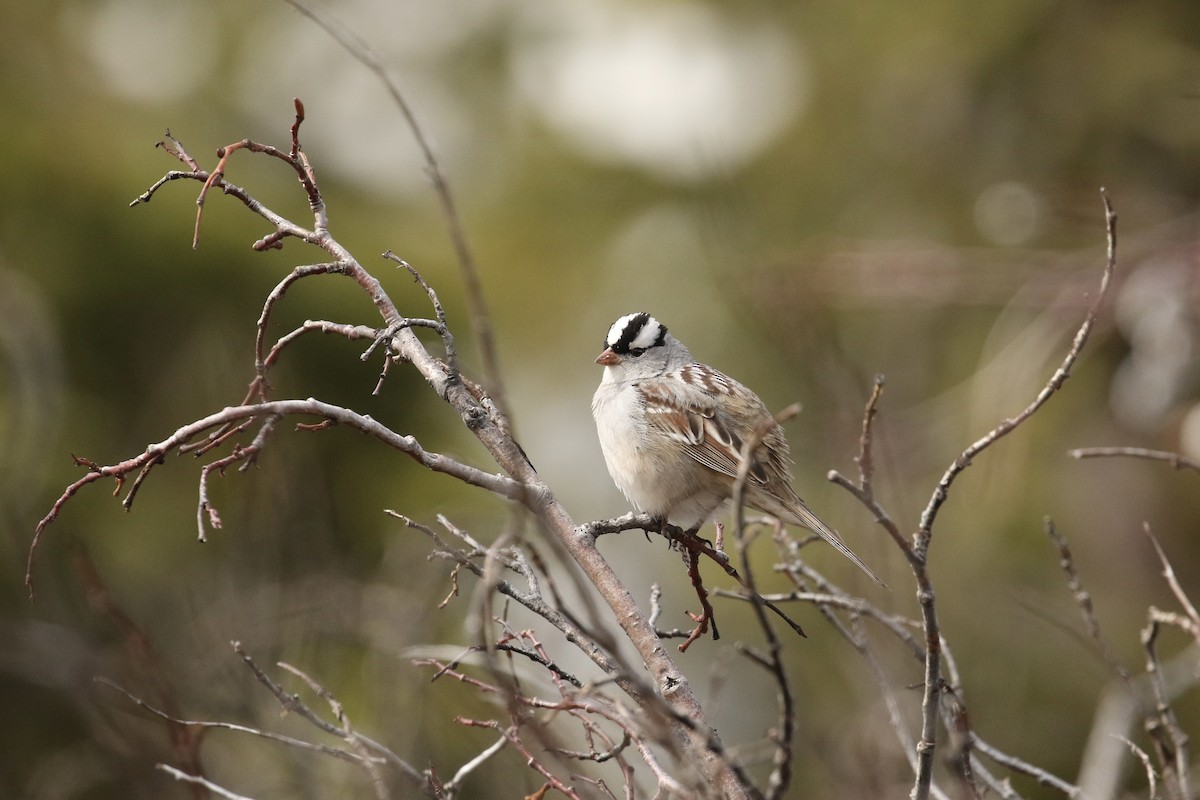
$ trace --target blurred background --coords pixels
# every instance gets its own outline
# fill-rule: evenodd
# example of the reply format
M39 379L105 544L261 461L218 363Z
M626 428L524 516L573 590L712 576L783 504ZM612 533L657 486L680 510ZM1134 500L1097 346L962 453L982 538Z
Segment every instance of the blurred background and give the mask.
M1101 444L1161 448L1200 458L1200 6L1192 2L823 3L666 1L353 0L327 7L392 64L453 188L490 304L513 420L525 449L580 522L627 511L604 469L588 409L602 337L617 315L647 309L706 361L739 377L776 409L800 400L805 411L788 425L799 492L893 588L876 590L826 548L811 559L833 578L896 614L918 615L904 561L853 498L824 479L830 468L853 474L862 410L875 373L886 374L876 448L879 496L903 530L912 532L938 478L962 449L1030 401L1060 362L1099 283L1105 249L1102 185L1120 215L1119 277L1095 334L1062 393L960 476L935 530L930 569L975 732L998 747L1074 781L1110 672L1087 643L1042 520L1049 515L1068 538L1114 653L1134 671L1145 661L1137 640L1149 605L1175 608L1141 524L1152 525L1185 588L1200 600L1200 476L1139 460L1073 461L1067 449ZM412 317L429 314L423 293L379 254L389 248L421 270L444 300L468 370L479 376L458 266L413 137L376 78L284 2L105 0L9 2L0 51L0 490L0 709L0 796L39 798L183 797L192 793L153 767L180 763L164 725L94 678L104 677L185 718L225 720L311 737L255 682L228 645L236 639L265 667L284 659L324 682L344 704L357 728L445 778L495 737L453 725L455 715L502 716L472 691L410 664L413 647L473 645L470 591L437 611L450 586L446 562L427 560L429 541L383 514L389 507L431 526L440 512L487 543L511 523L506 507L345 430L295 434L283 424L256 468L212 479L225 527L196 543L197 461L175 456L152 473L129 514L101 483L80 492L48 531L33 569L38 599L29 603L21 579L34 526L79 471L71 454L111 465L196 418L240 401L253 374L254 325L268 291L296 265L321 258L294 241L264 255L249 245L270 230L230 197L209 197L199 250L190 248L198 184L175 182L135 209L128 203L177 163L154 145L168 128L207 169L217 147L246 137L286 147L295 96L308 108L301 136L327 198L333 231ZM795 610L811 638L786 641L798 695L797 797L906 797L910 774L869 667L811 608ZM338 337L310 336L292 347L273 375L276 398L315 396L371 415L433 448L490 470L485 452L409 369L396 369L373 397L381 361ZM370 797L369 781L352 766L218 730L199 749L207 776L253 797ZM772 688L731 651L740 638L759 643L744 608L718 601L722 641L700 640L681 660L729 745L756 741L774 721ZM664 585L664 625L685 627L695 600L677 555L633 532L601 544L640 600L655 580ZM311 318L376 325L371 306L350 282L326 276L300 282L275 313L273 337ZM238 152L227 176L273 208L307 225L305 198L281 163ZM467 797L521 797L541 784L511 751L492 760L465 785ZM873 630L895 689L915 713L921 666ZM1200 730L1196 690L1177 699L1184 728ZM1124 786L1145 797L1141 768L1125 770ZM777 590L765 541L758 573ZM1014 776L1025 797L1059 796ZM1165 657L1187 644L1167 634Z

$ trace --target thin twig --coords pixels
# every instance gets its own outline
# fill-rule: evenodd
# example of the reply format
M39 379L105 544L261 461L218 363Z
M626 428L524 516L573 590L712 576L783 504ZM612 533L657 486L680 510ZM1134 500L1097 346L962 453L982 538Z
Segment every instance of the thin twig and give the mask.
M1127 668L1118 660L1102 634L1099 621L1096 615L1090 594L1084 587L1075 565L1074 559L1066 539L1058 530L1050 517L1046 517L1044 521L1045 532L1059 551L1060 557L1060 564L1066 576L1068 586L1080 610L1086 630L1097 651L1115 675L1129 686L1132 677Z
M95 682L118 691L135 704L152 714L174 725L204 729L218 729L247 734L285 745L330 756L353 763L361 763L363 756L340 748L311 742L280 734L230 722L179 719L157 708L107 678L95 677ZM372 760L383 761L382 757L370 756Z
M1147 521L1143 526L1143 531L1151 543L1162 567L1162 574L1169 587L1191 622L1193 631L1200 631L1200 615L1188 596L1179 583L1175 572L1171 563ZM1196 640L1200 643L1200 635Z
M1147 777L1148 785L1149 800L1159 800L1159 796L1157 788L1157 775L1150 758L1146 751L1128 738L1124 736L1116 736L1117 739L1125 744L1129 749L1142 763Z
M973 741L974 749L997 763L1017 772L1025 774L1035 779L1038 783L1052 788L1071 798L1083 798L1083 793L1080 787L1054 775L1048 771L999 750L976 736Z
M914 549L894 521L876 498L874 492L874 455L873 451L874 423L885 382L883 374L877 374L874 379L872 391L864 408L858 455L854 458L859 467L859 481L856 483L836 470L827 473L827 479L847 490L872 513L875 522L883 528L911 564L915 564Z
M921 739L917 745L920 767L911 794L912 800L927 800L931 780L937 739L938 706L941 689L941 640L933 590L927 571L928 553L936 518L955 480L982 452L1021 425L1043 406L1064 384L1091 334L1107 296L1116 264L1116 218L1106 190L1101 189L1107 239L1107 256L1098 291L1061 364L1032 402L1016 416L1006 419L963 451L945 471L920 517L919 528L913 539L911 564L915 574L925 630L926 656Z
M689 578L701 605L701 612L697 614L689 614L695 626L684 642L678 646L679 652L686 652L690 645L707 632L711 626L714 641L720 638L715 618L715 613L708 599L709 592L703 584L699 569L699 553L694 550L689 550L686 554Z
M1163 622L1173 622L1152 606L1149 610L1147 626L1141 631L1141 640L1146 656L1146 672L1152 689L1156 707L1153 715L1146 718L1146 729L1155 747L1157 757L1169 790L1174 792L1178 800L1190 800L1188 738L1180 727L1170 701L1157 652L1157 640Z
M449 796L453 796L466 778L504 748L509 741L502 735L491 745L483 750L473 758L462 765L451 779L442 784L441 788Z
M506 409L505 393L488 310L475 260L447 178L412 108L385 60L360 37L323 9L305 0L285 0L328 34L350 54L380 80L403 116L421 153L443 213L462 274L472 325L479 343L484 372L492 396L502 412Z
M206 515L210 525L215 529L221 528L222 524L220 516L208 495L208 477L214 470L223 476L226 468L232 464L241 462L240 470L244 470L257 461L258 454L262 451L267 438L280 418L278 415L271 415L264 420L251 444L245 447L236 446L231 454L206 465L201 469L199 479L199 497L197 513L198 540L202 543L206 541L205 524Z
M1116 264L1116 217L1105 189L1100 189L1105 212L1107 239L1107 257L1098 291L1063 361L1047 383L1031 403L1016 416L1005 420L962 452L945 472L921 516L917 545L918 553L923 556L927 549L933 523L954 481L980 453L1018 427L1047 402L1053 394L1059 390L1068 378L1097 321L1108 292Z
M69 485L38 525L28 551L25 583L32 598L34 593L32 572L37 549L46 529L58 516L67 502L83 487L105 477L123 478L134 471L140 471L135 488L148 472L149 468L190 440L208 430L236 421L275 416L315 416L362 432L404 453L428 468L511 499L528 499L529 495L521 485L506 476L485 472L457 461L447 456L424 449L415 437L400 435L373 419L345 408L309 398L305 400L282 400L227 408L181 427L165 440L149 446L139 455L116 464L89 469L85 475ZM128 494L124 503L128 507L131 501Z
M370 756L363 737L355 732L343 706L329 690L304 672L293 666L284 662L278 662L277 666L300 678L319 696L327 702L342 730L342 737L362 758L361 764L370 778L378 800L387 800L388 794L383 777L374 761Z
M170 775L177 780L201 786L205 789L214 793L227 800L254 800L252 798L232 792L200 776L191 775L166 764L160 763L155 765L157 769Z
M266 687L277 700L285 711L294 712L323 732L342 739L346 738L345 730L326 721L304 703L297 695L289 693L262 670L245 650L240 642L234 641L231 645L244 664L261 684ZM436 797L428 777L402 759L394 752L380 743L364 735L355 734L356 743L360 743L395 767L421 789L423 793L432 798Z
M1076 459L1082 459L1106 457L1128 457L1166 462L1176 470L1190 470L1200 473L1200 462L1177 453L1136 447L1091 447L1074 449L1067 451L1069 456Z
M791 782L793 771L793 743L795 728L795 705L793 693L782 659L782 644L765 612L766 602L759 594L749 555L749 539L739 519L739 526L735 533L735 541L740 553L745 578L744 582L758 626L767 644L767 651L764 658L754 660L762 666L775 685L777 697L777 722L771 738L774 749L772 768L764 797L768 800L776 800L784 795ZM776 535L782 536L783 524L775 521Z

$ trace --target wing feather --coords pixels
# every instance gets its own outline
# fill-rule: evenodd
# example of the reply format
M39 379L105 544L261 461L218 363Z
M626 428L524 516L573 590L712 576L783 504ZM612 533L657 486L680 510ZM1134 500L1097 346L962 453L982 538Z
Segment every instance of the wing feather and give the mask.
M689 365L674 373L670 373L659 380L643 382L639 385L650 422L680 444L687 455L706 467L734 480L738 475L744 439L718 410L720 396L735 390L732 380L717 372L694 365ZM749 479L756 484L765 485L768 479L767 471L756 459L749 471Z

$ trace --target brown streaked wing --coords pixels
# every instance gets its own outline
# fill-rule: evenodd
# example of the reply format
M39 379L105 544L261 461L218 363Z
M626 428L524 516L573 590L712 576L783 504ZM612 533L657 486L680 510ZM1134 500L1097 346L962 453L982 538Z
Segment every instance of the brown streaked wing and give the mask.
M737 478L743 441L717 412L713 394L729 392L730 388L724 375L702 373L689 365L674 376L682 379L669 385L682 391L670 391L665 383L647 382L640 386L649 422L662 430L672 439L681 443L687 455L708 468L732 478ZM756 460L749 472L750 480L763 486L768 480L767 470Z

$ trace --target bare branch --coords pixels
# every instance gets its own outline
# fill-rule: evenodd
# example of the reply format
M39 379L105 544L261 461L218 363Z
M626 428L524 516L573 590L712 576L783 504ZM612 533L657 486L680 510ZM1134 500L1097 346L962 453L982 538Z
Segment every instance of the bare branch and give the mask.
M363 737L354 731L343 706L330 691L298 668L279 661L276 665L302 679L314 692L328 703L342 730L342 738L361 756L361 764L368 773L378 800L387 800L388 792L382 776L369 753Z
M991 431L964 450L943 475L921 517L916 543L918 553L923 559L938 511L947 498L950 487L959 474L968 467L976 456L1018 427L1047 402L1053 394L1059 390L1068 378L1097 321L1108 292L1116 264L1116 217L1105 189L1101 193L1105 214L1108 246L1106 262L1098 291L1062 363L1032 402L1016 416L1003 421Z
M305 0L285 0L315 23L380 80L402 114L420 151L449 229L449 233L462 273L471 320L478 341L486 379L491 394L502 411L506 408L504 389L488 310L475 260L448 181L413 110L387 64L364 40L323 9Z
M1174 624L1173 615L1165 615L1156 608L1150 607L1148 623L1141 633L1141 640L1146 656L1146 672L1152 688L1156 706L1154 713L1146 718L1146 729L1155 747L1157 757L1168 788L1178 800L1190 800L1188 738L1179 725L1172 706L1157 653L1157 639L1163 623Z
M1118 735L1117 739L1125 744L1129 749L1142 763L1147 777L1149 796L1150 800L1159 800L1159 795L1157 789L1157 776L1150 759L1149 755L1140 747L1126 737Z
M153 706L107 678L95 677L95 682L118 691L135 704L152 714L174 725L204 729L218 729L247 734L299 749L306 750L330 756L353 763L361 763L363 756L338 748L310 742L292 737L230 722L190 720L177 718ZM380 757L371 756L372 760L383 761Z
M509 741L503 735L472 759L462 765L451 779L442 784L441 789L449 796L453 796L469 775L484 764L493 756L501 751Z
M486 489L507 498L527 501L530 494L516 482L502 475L484 472L438 453L425 450L413 436L400 435L373 419L344 408L310 398L306 400L282 400L227 408L184 426L162 441L149 446L139 455L113 465L89 467L88 472L69 486L52 506L51 511L38 523L27 557L26 585L32 598L34 593L32 571L36 552L45 529L56 519L67 502L83 487L107 476L121 479L137 469L139 475L124 503L127 509L131 504L133 493L152 467L166 456L205 431L241 420L251 420L264 417L313 416L360 431L404 453L431 470L449 475L471 485Z
M980 738L973 737L973 746L976 751L985 755L992 760L1014 771L1025 774L1033 778L1040 784L1050 787L1070 798L1083 798L1082 788L1064 780L1041 768L999 750Z
M227 800L253 800L253 799L230 791L202 777L188 774L168 765L160 763L156 765L156 769L167 773L177 780L201 786Z
M827 474L827 479L847 490L872 513L876 523L880 525L896 544L909 562L915 566L915 554L914 549L887 512L875 497L873 484L874 468L873 442L874 438L874 420L877 413L885 380L883 374L877 374L874 379L873 388L864 410L858 455L855 459L859 466L860 477L857 484L834 469Z
M1175 597L1185 612L1191 626L1185 626L1200 643L1200 615L1188 596L1178 581L1174 569L1148 523L1143 523L1143 530L1150 541L1162 566L1162 574Z
M1058 549L1060 556L1060 564L1066 576L1068 587L1071 591L1080 609L1085 628L1098 652L1115 675L1128 684L1131 679L1129 671L1116 657L1101 632L1099 621L1095 613L1090 593L1084 588L1066 539L1057 529L1051 518L1046 517L1044 524L1046 534Z
M1190 470L1200 473L1200 462L1177 453L1136 447L1092 447L1074 449L1067 451L1069 456L1076 459L1082 459L1106 457L1128 457L1166 462L1176 470Z
M304 719L325 733L346 740L348 735L344 729L327 722L301 701L298 696L287 692L261 669L244 649L239 641L230 643L235 652L259 682L273 694L285 711L295 712ZM355 746L360 745L379 755L388 763L395 767L421 789L424 794L436 800L436 796L428 777L410 765L387 747L362 734L352 733ZM365 766L374 762L364 762ZM360 754L360 759L366 755Z
M1006 419L963 451L954 461L941 478L920 518L918 531L913 538L913 557L910 561L918 584L918 599L921 605L925 629L926 651L925 690L922 708L922 733L918 748L920 768L911 794L912 800L927 800L932 775L933 757L936 748L939 696L941 691L940 658L941 641L932 585L925 570L935 520L955 480L979 454L1024 423L1060 389L1069 376L1096 323L1110 286L1116 263L1116 218L1106 190L1101 189L1101 197L1104 205L1107 240L1107 257L1098 291L1061 364L1031 403L1016 416Z

